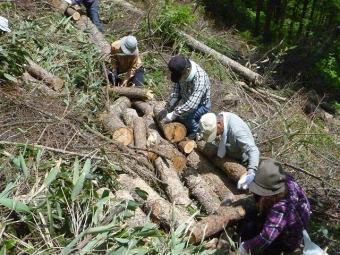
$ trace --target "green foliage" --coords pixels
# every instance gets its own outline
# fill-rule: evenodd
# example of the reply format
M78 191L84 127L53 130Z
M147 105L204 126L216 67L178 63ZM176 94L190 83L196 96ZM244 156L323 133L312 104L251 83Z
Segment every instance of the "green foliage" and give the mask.
M332 87L339 90L340 88L340 65L339 60L335 55L335 53L329 53L328 55L319 61L316 65L316 66L318 70L324 78L327 83Z

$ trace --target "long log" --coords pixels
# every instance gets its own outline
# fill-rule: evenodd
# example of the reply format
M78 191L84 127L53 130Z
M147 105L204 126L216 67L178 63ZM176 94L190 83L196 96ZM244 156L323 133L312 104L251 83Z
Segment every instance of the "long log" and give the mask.
M134 130L133 128L134 134L134 143L136 148L141 149L146 149L147 145L147 131L145 123L143 118L142 117L138 117L134 119ZM147 152L143 151L141 153L147 155Z
M132 129L125 126L123 122L120 118L121 115L123 110L131 106L131 103L129 99L125 97L120 97L122 98L119 98L109 106L108 107L108 111L103 113L100 115L100 119L102 122L104 126L112 135L112 139L116 141L125 145L130 145L133 141L133 133Z
M252 196L240 199L227 206L222 206L212 215L206 217L200 221L192 225L191 232L191 237L190 241L193 243L198 243L202 240L210 237L224 230L224 229L231 221L235 221L243 219L246 214L255 210L255 203Z
M206 141L199 141L197 144L197 149L204 155L219 168L226 173L228 177L232 180L236 182L240 179L241 176L247 172L246 168L235 160L226 156L227 157L221 158L220 159L217 155L218 148L216 145L209 143L204 142Z
M142 204L142 208L145 213L151 215L151 219L159 223L167 228L174 222L176 227L177 226L183 223L190 223L190 217L188 213L183 208L176 206L172 205L162 197L146 183L138 177L134 178L124 174L119 176L118 180L123 187L128 190L134 199L138 202ZM146 192L145 196L142 195L142 193Z
M70 17L72 17L73 20L77 21L79 20L81 15L80 14L78 11L71 7L69 7L69 4L64 1L56 0L52 0L52 6L56 9L61 12L64 12L64 14Z
M27 71L30 75L38 80L42 80L44 82L49 86L53 88L55 91L59 91L64 85L64 81L58 77L49 72L40 66L29 59L27 59L27 61L28 65L26 67Z
M131 99L148 100L154 99L153 98L154 96L152 91L148 89L133 87L122 87L114 86L109 88L109 92L116 94L120 96L125 96Z
M23 84L29 88L31 92L33 92L37 91L45 96L53 98L56 98L61 95L49 87L43 82L38 80L31 76L28 72L24 72L20 78L22 80Z
M231 68L235 72L245 78L249 81L255 84L255 85L263 83L263 78L257 73L249 69L235 61L220 53L201 42L184 32L176 29L176 33L185 40L186 44L192 48L205 54L210 55L217 59L224 65ZM145 12L137 8L131 4L126 1L122 0L112 0L113 3L122 7L130 11L135 13L137 15L141 16L145 15Z
M153 107L149 102L139 101L136 101L132 102L132 107L136 109L142 116L149 115L153 115Z
M192 202L189 197L188 191L183 185L176 171L169 160L160 158L159 156L154 162L155 168L160 177L161 180L165 183L166 183L165 190L171 202L177 205L187 206L191 204L192 204Z
M209 186L215 193L219 197L220 201L230 200L231 201L235 200L234 194L238 190L231 190L234 185L230 182L225 174L220 171L206 158L201 154L195 150L189 154L187 158L189 167L195 169ZM184 175L187 172L185 171Z
M176 122L166 123L164 122L164 118L166 115L165 102L161 102L154 105L154 117L159 127L162 131L166 139L173 143L179 142L183 140L186 136L187 132L186 128L182 123Z
M186 186L189 188L190 192L193 196L199 203L202 207L203 211L204 211L208 214L210 214L214 212L218 209L220 204L220 200L219 198L212 188L204 179L195 168L191 167L188 167L185 171L183 175L186 183Z

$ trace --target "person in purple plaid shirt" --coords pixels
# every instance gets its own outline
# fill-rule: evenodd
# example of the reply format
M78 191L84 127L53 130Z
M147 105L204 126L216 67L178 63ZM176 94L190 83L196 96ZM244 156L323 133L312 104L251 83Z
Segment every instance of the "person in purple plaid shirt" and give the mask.
M261 162L253 182L249 186L250 192L254 193L260 216L258 216L251 221L246 222L242 228L241 233L242 242L239 248L240 255L250 254L254 255L259 254L269 254L267 255L281 254L281 252L291 252L298 248L303 240L303 230L306 229L311 215L310 205L305 193L292 177L284 172L281 164L272 159L266 159Z
M165 118L165 122L170 122L175 120L183 123L188 130L188 137L194 139L199 132L199 121L202 115L210 111L211 107L210 94L210 81L206 72L196 63L181 55L172 57L168 64L171 75L171 81L175 83L167 105L168 113Z
M100 32L103 32L103 27L99 17L99 5L98 0L63 0L65 1L71 5L75 5L75 4L79 5L83 4L86 7L87 15L96 26Z

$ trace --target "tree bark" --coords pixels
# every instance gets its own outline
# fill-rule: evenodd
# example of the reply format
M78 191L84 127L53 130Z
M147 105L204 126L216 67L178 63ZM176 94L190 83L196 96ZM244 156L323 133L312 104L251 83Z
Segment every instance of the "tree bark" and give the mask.
M178 144L178 146L180 150L181 151L186 154L190 154L197 146L196 142L193 140L188 140L190 139L182 141Z
M195 150L187 157L189 167L194 169L201 175L204 180L209 186L216 194L221 202L227 200L233 201L235 198L234 193L238 193L235 185L230 182L225 174L214 166L212 162L211 162L205 157L201 154ZM187 173L184 171L184 175Z
M197 143L197 147L200 152L204 155L219 168L225 172L230 179L236 182L240 179L241 176L247 172L245 167L240 164L235 160L227 157L221 158L220 159L217 155L217 151L218 149L216 145L202 141L201 141Z
M78 21L80 18L80 13L78 11L71 7L69 7L69 4L64 1L56 0L52 0L52 6L59 11L62 12L68 16L71 16L73 20Z
M192 202L189 197L188 191L183 185L177 173L177 172L172 165L171 161L166 159L161 159L163 158L159 157L154 161L155 168L160 177L160 179L165 183L165 190L168 197L171 202L177 205L185 206L185 207L191 204L192 204Z
M186 128L182 123L176 122L166 123L164 122L164 118L166 115L165 102L160 102L160 103L154 105L154 117L159 127L162 131L166 139L173 143L179 142L183 140L186 136L187 132Z
M49 86L53 88L55 91L59 91L64 85L64 81L58 77L49 72L40 66L29 59L27 59L28 63L27 67L27 71L30 75L38 80L42 80L44 82Z
M198 243L202 240L210 237L222 231L230 222L243 219L246 214L250 212L255 210L255 205L254 201L252 197L243 198L238 200L234 202L228 206L222 206L217 210L215 214L207 216L202 220L192 225L191 232L191 237L190 241L193 243Z
M23 84L29 88L30 92L34 93L37 91L45 96L53 98L56 98L61 95L46 85L45 84L44 82L40 81L39 81L33 77L27 72L24 72L20 78L22 80Z
M146 149L147 141L147 132L145 123L143 118L142 117L138 117L134 119L134 126L133 124L134 130L133 129L134 135L134 143L136 148L141 149ZM145 155L147 155L147 152L145 151L140 152Z
M190 192L193 196L199 203L202 207L203 211L207 213L208 214L210 214L214 212L218 209L220 204L220 200L216 193L215 193L213 189L204 179L197 170L193 167L188 167L184 173L183 172L184 179L188 188L189 188Z
M112 135L112 139L116 141L125 145L130 145L133 141L133 133L132 129L126 127L123 122L120 118L121 115L123 110L131 106L131 103L129 99L125 97L120 97L114 102L110 105L108 107L108 111L103 113L100 115L100 119L102 122L104 126Z
M132 103L132 107L134 107L138 112L144 116L145 115L153 115L153 106L151 106L151 104L147 102L141 101L135 101L133 102Z
M203 53L214 57L218 60L224 65L230 68L235 72L245 78L249 81L255 84L262 84L262 77L258 74L247 68L243 66L237 62L220 53L209 47L203 43L198 41L191 36L182 31L178 30L175 32L185 40L186 44L194 49ZM121 6L134 13L137 15L141 16L145 15L145 12L137 8L131 4L123 0L113 0L112 2L117 5Z
M259 32L260 28L260 19L261 11L263 7L263 1L265 0L257 0L256 9L256 16L255 23L254 36L258 36L260 31Z
M183 208L176 206L171 205L170 203L163 198L154 190L146 183L138 177L134 178L124 174L120 175L118 179L123 188L129 191L133 198L138 202L142 204L142 208L145 213L150 215L151 219L156 222L159 223L167 229L169 229L170 225L174 223L176 227L185 222L189 223L190 217L188 213ZM145 197L141 194L146 192Z
M306 15L307 9L309 2L309 0L304 0L303 8L300 16L299 28L298 29L298 36L301 38L303 36L302 32L304 23L304 19Z
M136 110L131 108L126 108L128 109L123 110L121 116L125 125L129 127L133 127L134 125L134 121L137 117L138 119L138 115Z
M109 92L116 94L117 94L120 96L125 96L131 99L148 100L154 99L153 98L154 96L151 90L146 89L142 88L132 87L121 87L115 86L109 88Z
M273 15L273 11L275 6L276 0L267 0L267 5L265 19L264 30L263 34L264 40L265 42L269 42L271 39L271 20Z

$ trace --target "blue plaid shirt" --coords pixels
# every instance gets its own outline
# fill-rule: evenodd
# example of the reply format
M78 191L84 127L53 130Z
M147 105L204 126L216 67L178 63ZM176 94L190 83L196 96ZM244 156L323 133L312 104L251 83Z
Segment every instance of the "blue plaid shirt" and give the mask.
M311 212L309 202L303 190L294 180L291 176L287 176L287 182L288 192L287 196L274 205L268 214L261 233L252 239L245 241L243 246L248 252L251 251L251 254L259 254L273 242L277 238L280 236L280 239L285 246L294 250L302 243L303 237L302 231L308 224Z
M195 68L195 75L191 81L185 81L175 84L172 92L169 99L169 102L173 101L177 101L177 105L174 110L174 111L178 116L182 116L195 110L202 105L207 107L210 103L210 82L209 78L207 74L199 65L192 61L191 60L192 68Z

